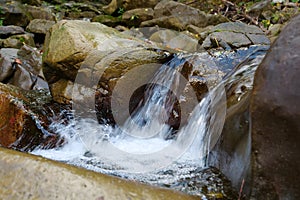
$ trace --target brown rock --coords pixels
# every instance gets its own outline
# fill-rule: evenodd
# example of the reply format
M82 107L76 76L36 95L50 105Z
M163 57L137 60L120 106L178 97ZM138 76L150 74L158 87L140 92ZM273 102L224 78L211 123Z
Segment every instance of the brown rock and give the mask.
M272 46L269 52L256 72L253 94L251 100L252 130L252 154L253 158L252 171L253 175L252 196L255 199L300 199L300 186L299 182L300 170L300 150L299 146L300 140L300 126L299 122L300 116L300 83L299 79L300 73L299 67L300 59L300 14L287 25Z
M43 130L45 130L43 126L40 126L40 123L37 117L27 106L33 101L25 96L25 92L13 86L0 83L0 113L1 111L0 120L0 145L6 147L22 150L29 150L39 145L44 146L52 147L56 145L59 139L55 134L44 135Z

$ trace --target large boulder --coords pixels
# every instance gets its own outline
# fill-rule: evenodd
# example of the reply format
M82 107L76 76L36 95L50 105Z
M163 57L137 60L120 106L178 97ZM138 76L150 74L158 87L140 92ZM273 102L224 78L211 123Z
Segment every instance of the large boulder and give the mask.
M300 126L299 122L300 116L300 83L299 79L300 73L299 67L300 59L300 15L298 15L288 24L274 43L269 52L256 72L253 93L251 100L252 132L252 154L253 158L252 169L253 184L252 185L252 198L257 199L300 199L300 187L299 183L300 169L300 150L299 146L300 140Z
M116 30L99 23L93 23L77 20L63 20L52 26L45 39L43 60L44 66L44 72L47 80L51 82L51 79L55 80L54 76L60 75L60 77L66 77L67 79L74 80L81 64L89 53L93 50L99 50L103 51L112 50L123 48L130 48L136 46L145 45L145 44L124 34L120 33Z
M0 199L76 199L80 200L85 199L91 199L104 200L108 199L112 200L127 199L137 200L144 199L154 200L169 199L179 199L186 200L199 199L199 197L191 196L175 191L153 187L134 182L128 181L79 168L62 163L52 161L39 157L11 150L0 148Z

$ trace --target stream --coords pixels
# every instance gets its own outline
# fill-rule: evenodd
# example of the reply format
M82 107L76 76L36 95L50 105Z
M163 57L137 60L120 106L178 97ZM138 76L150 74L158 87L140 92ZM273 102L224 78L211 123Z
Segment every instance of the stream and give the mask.
M187 60L195 59L196 54L178 54L160 67L145 90L143 99L125 122L120 125L99 124L97 120L89 118L83 118L70 111L69 115L73 116L66 124L64 120L51 122L50 129L65 138L67 142L60 148L46 150L37 148L30 153L98 172L162 187L178 190L190 194L199 196L203 199L237 199L237 193L231 188L230 183L216 168L209 167L206 162L208 158L210 149L214 147L220 137L226 117L226 86L237 79L247 79L246 87L251 90L255 70L263 58L267 47L253 47L246 50L238 59L230 56L208 63L218 68L222 67L225 74L224 79L215 86L208 88L208 92L194 108L186 123L181 126L176 130L167 123L171 114L175 116L179 115L174 108L176 104L184 101L181 84L182 75L178 72ZM203 64L200 58L197 64ZM241 98L244 91L240 91Z

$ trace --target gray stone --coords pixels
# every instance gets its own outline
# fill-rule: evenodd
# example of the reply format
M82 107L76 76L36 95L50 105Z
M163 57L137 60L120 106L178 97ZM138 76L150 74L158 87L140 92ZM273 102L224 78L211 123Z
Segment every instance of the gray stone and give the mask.
M0 26L0 38L6 38L12 35L21 34L25 33L24 29L23 28L18 26L11 25L9 26Z
M6 48L1 48L0 51L0 81L3 82L7 82L9 77L13 74L13 69L12 64L17 57L17 55L18 49Z
M215 32L210 34L203 42L202 46L205 48L218 47L215 45L217 45L222 42L224 42L231 46L239 48L238 47L246 46L251 44L251 42L244 34L240 33L231 32L227 31L223 31L221 32Z
M229 31L233 32L242 33L249 33L260 34L264 34L264 33L259 27L252 25L248 25L241 22L230 22L226 23L223 23L215 26L210 30L213 32Z
M246 36L251 40L252 44L259 45L270 45L270 41L267 36L260 34L253 34L247 33Z

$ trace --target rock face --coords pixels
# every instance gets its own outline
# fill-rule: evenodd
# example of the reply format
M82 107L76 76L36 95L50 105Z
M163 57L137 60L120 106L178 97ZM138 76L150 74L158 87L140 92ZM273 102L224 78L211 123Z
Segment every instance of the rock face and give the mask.
M29 104L33 102L32 99L25 96L25 92L13 86L11 86L0 83L0 110L1 114L0 119L0 145L6 147L22 150L30 150L39 145L42 147L54 147L59 140L59 138L57 135L48 133L44 128L36 115L28 108Z
M300 169L300 150L299 146L300 138L300 126L299 122L300 116L300 82L298 77L300 76L300 14L290 22L276 40L267 56L259 67L256 73L253 94L251 100L252 130L252 149L253 159L252 170L253 182L252 197L255 199L300 199L300 187L299 183Z
M186 200L199 199L199 197L185 195L185 194L169 190L157 188L133 182L128 181L94 172L78 168L65 164L52 161L39 157L2 148L0 148L0 198L3 199L74 199L82 200L81 199L113 200L126 199L138 200L143 199L155 200L168 199L179 199Z

